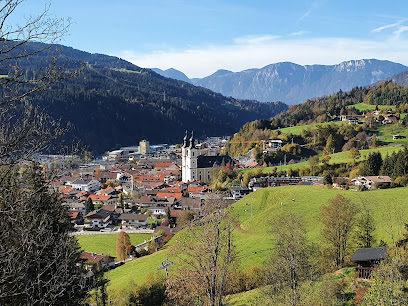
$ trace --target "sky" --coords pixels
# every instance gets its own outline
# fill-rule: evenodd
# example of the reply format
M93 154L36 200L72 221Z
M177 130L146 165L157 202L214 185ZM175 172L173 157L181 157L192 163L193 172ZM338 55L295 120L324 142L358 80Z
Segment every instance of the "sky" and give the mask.
M183 72L190 78L207 76L220 69L226 69L234 72L252 68L261 68L269 64L286 61L302 65L323 64L327 65L349 60L375 58L397 62L408 66L408 1L361 0L313 0L309 1L279 0L252 1L238 0L227 1L221 0L115 0L52 0L49 12L56 18L70 19L69 35L60 40L61 44L92 53L101 53L119 57L129 61L140 67L165 69L174 68ZM26 18L40 13L49 0L27 0L13 15L15 22L22 22Z

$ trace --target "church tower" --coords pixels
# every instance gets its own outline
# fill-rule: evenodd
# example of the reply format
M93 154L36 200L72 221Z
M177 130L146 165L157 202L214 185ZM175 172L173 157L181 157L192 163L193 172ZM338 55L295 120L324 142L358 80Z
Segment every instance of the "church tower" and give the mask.
M182 149L182 180L183 182L187 182L186 176L187 177L186 161L187 149L188 145L187 141L187 129L183 140L183 145L181 151Z
M188 147L185 148L184 154L181 155L185 157L185 177L183 174L183 182L188 182L188 181L192 182L197 180L197 159L198 151L195 146L195 141L193 136L193 132L192 132ZM186 145L187 147L187 143L186 141Z

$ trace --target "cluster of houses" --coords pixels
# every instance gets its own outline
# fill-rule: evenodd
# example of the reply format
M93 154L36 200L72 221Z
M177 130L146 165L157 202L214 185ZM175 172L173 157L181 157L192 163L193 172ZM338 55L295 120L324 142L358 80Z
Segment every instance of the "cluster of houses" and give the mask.
M349 125L350 124L359 124L363 123L364 120L368 118L373 118L374 122L378 124L391 124L400 122L400 119L396 117L395 112L395 110L381 111L383 110L376 110L376 111L365 113L362 115L341 115L340 118L341 121L347 121Z
M109 169L103 170L94 165L89 167L71 171L53 181L51 185L59 191L64 200L64 204L68 209L73 223L83 225L87 228L113 228L117 226L124 228L141 228L149 226L149 219L171 219L176 222L183 210L190 210L198 214L205 199L211 191L211 187L203 183L195 181L185 183L181 181L181 170L176 160L145 160L135 163L129 163L117 166L113 165ZM87 210L90 200L96 209L92 211Z

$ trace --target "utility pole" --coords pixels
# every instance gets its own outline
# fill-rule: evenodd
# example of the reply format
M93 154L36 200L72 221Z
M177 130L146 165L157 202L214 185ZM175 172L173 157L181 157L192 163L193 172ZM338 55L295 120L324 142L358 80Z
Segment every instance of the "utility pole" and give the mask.
M165 259L167 260L164 260L161 264L161 266L156 269L159 270L165 269L166 275L167 280L168 278L168 268L173 265L174 265L174 262L169 262L168 258Z

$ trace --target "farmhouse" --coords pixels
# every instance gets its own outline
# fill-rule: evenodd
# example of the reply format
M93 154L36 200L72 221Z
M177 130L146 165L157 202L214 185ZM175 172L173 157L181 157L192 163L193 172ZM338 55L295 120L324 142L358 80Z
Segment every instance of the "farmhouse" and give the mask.
M388 185L392 183L392 179L388 176L359 176L351 180L351 183L358 187L363 186L368 189L371 190L384 186Z

